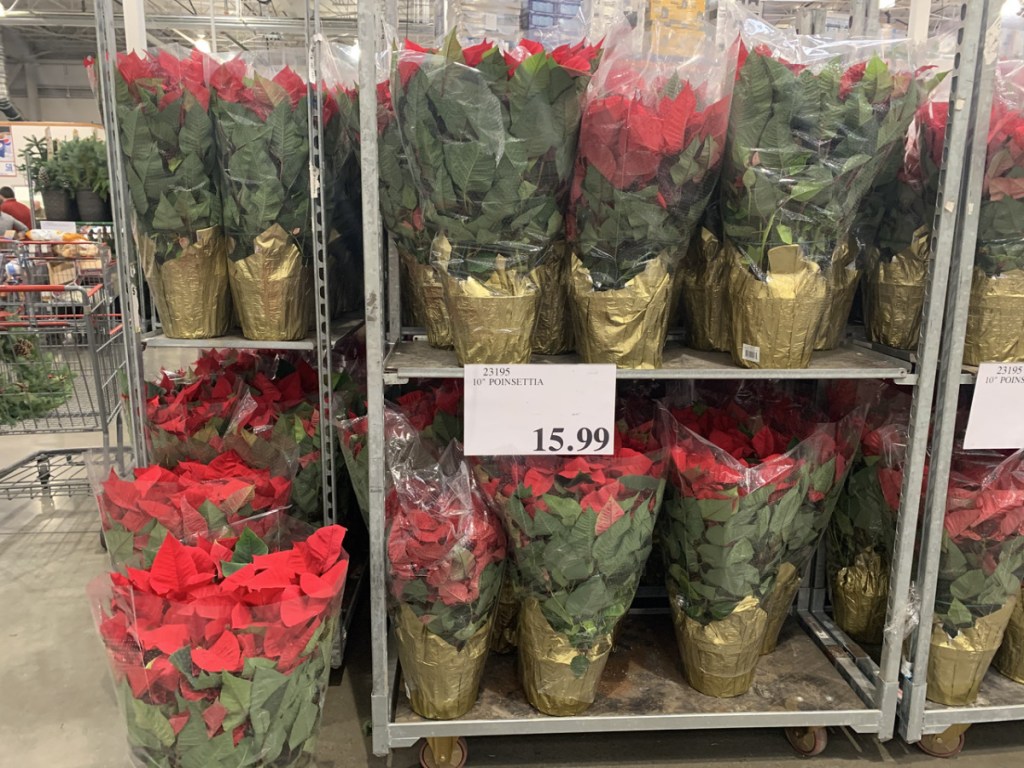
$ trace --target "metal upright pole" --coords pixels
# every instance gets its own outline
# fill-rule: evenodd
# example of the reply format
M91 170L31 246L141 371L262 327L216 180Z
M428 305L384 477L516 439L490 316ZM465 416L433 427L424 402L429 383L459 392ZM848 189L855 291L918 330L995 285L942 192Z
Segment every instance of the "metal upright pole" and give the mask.
M323 90L321 86L323 67L323 39L318 1L306 0L306 28L305 33L308 55L308 89L309 169L316 319L316 353L320 415L321 490L323 501L323 520L325 525L336 521L335 498L336 494L333 411L333 386L330 291L326 237L327 227L324 194L325 151L323 144Z
M364 276L366 325L368 442L369 460L368 506L370 539L371 641L373 675L371 701L373 752L383 757L389 750L388 728L391 714L391 686L389 662L386 604L384 518L384 401L383 382L385 295L382 267L384 257L379 203L376 78L376 60L380 27L379 4L368 0L361 0L358 7L359 68L362 206L364 242Z
M126 175L120 148L120 133L116 107L116 63L117 49L112 0L95 0L97 44L96 68L102 117L106 132L106 148L111 181L110 190L113 215L113 231L117 252L117 262L120 285L120 304L126 349L127 396L132 444L136 465L145 467L149 462L144 426L146 417L145 408L144 369L142 351L141 277L137 256L128 223L132 217L126 190Z
M939 374L937 407L934 422L920 561L917 580L920 603L920 622L912 640L912 668L904 690L902 723L906 740L918 741L923 733L930 642L946 508L946 503L962 371L963 354L969 305L987 148L987 138L993 100L994 72L999 50L1001 0L972 0L966 4L962 48L959 58L963 72L972 77L972 94L962 94L955 88L951 96L945 176L956 195L940 198L937 204L937 220L949 205L959 209L952 275L945 298L947 315L942 337L943 359Z

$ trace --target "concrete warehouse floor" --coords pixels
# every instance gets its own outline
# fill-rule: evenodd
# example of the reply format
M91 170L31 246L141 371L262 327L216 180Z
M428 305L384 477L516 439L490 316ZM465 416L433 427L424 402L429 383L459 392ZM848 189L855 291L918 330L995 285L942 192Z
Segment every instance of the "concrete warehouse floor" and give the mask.
M85 591L87 583L105 570L106 558L98 543L98 518L92 498L75 498L48 502L0 501L0 768L119 768L129 765L124 735L99 638L94 629ZM471 738L469 768L517 768L525 766L596 768L600 766L685 766L689 768L738 765L772 768L798 762L780 729L748 730ZM368 737L370 674L367 603L363 600L361 615L356 617L343 672L330 688L318 752L318 768L418 767L418 749L398 750L389 761L372 756ZM841 768L889 763L914 765L942 763L897 740L882 744L872 737L831 728L829 747L811 763L818 768ZM1019 723L976 726L968 732L966 750L952 763L970 763L973 768L1011 768L1024 763L1024 730ZM33 449L97 443L96 436L0 437L0 466L6 466Z

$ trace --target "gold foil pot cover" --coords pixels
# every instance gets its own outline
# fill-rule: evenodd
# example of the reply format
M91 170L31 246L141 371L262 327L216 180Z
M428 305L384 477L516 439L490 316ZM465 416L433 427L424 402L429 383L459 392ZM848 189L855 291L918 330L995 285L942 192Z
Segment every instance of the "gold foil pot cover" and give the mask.
M909 247L895 254L889 262L883 262L877 249L870 249L864 284L864 305L867 334L870 340L893 348L908 350L916 349L919 341L925 290L928 276L930 253L930 228L926 226L917 230Z
M598 685L612 648L611 636L599 638L585 654L580 653L564 634L556 632L547 621L536 598L528 598L523 601L519 615L518 666L521 683L529 703L542 713L553 716L571 716L581 714L594 702ZM585 672L578 676L571 666L574 658L584 654L588 663Z
M719 698L728 698L743 695L752 685L769 617L754 596L746 597L727 618L703 624L689 617L681 608L676 597L670 594L673 621L687 682L700 693Z
M482 282L473 277L459 278L443 273L442 280L456 354L460 364L507 363L528 363L531 356L533 331L536 321L540 295L536 284L532 279L513 270L504 270L499 266L486 281Z
M727 241L724 249L730 262L730 305L732 321L732 355L735 362L742 367L768 369L786 369L807 368L828 313L829 290L827 281L816 264L803 258L801 248L797 245L775 247L768 252L770 270L766 280L760 280L751 272L738 251Z
M833 253L831 267L826 275L828 283L828 298L827 313L815 346L815 350L831 350L839 347L846 335L846 329L852 307L860 280L861 273L855 262L856 253L855 246L848 242L843 242Z
M493 615L465 644L460 650L429 630L406 604L400 604L393 617L395 637L401 669L411 707L419 716L439 720L459 718L470 710L476 702L488 654Z
M938 616L933 624L927 677L927 699L948 706L965 706L973 703L977 698L981 684L1003 639L1004 634L1018 599L1013 596L1004 606L994 613L977 619L973 627L961 630L955 638L951 638L944 629Z
M534 269L532 275L540 290L540 303L538 308L536 325L533 336L532 347L534 353L544 355L556 355L571 352L574 348L574 333L572 319L572 310L569 297L570 289L568 247L564 241L559 241L553 245L545 262Z
M767 624L761 648L761 655L771 654L777 646L778 638L801 584L801 575L792 563L784 562L780 567L774 586L762 605L763 609L767 615Z
M252 253L244 258L228 261L228 273L235 307L243 334L247 339L279 341L304 339L311 324L313 313L313 276L311 266L305 263L300 249L288 233L276 223L254 240Z
M166 336L175 339L201 339L222 336L228 332L232 317L228 278L227 240L219 226L197 230L194 243L183 237L178 241L181 249L179 254L161 264L156 259L157 244L153 239L136 231L135 238L142 268Z
M1002 642L993 662L994 667L1003 675L1019 683L1024 683L1024 591L1018 597L1003 637Z
M574 254L572 261L572 284L573 318L576 334L576 347L584 363L613 363L620 368L635 369L655 369L661 367L663 350L668 328L672 284L663 255L648 263L644 271L627 282L624 288L595 292L590 272Z
M433 266L419 262L412 253L402 252L400 257L409 277L409 292L403 296L408 296L413 316L419 318L426 330L429 344L437 348L449 349L453 346L450 320L445 302L443 286Z
M723 257L721 243L711 231L703 228L691 244L678 269L677 280L680 292L677 319L684 328L688 346L698 350L711 351L729 351L731 347L731 319L729 305L729 260Z
M502 584L498 597L494 621L494 629L491 636L490 647L491 651L501 654L509 653L515 649L517 641L518 627L518 618L520 604L512 577L506 577Z
M989 276L979 269L975 269L973 281L964 352L964 364L977 366L984 362L1024 362L1024 270L1012 270L997 276Z
M889 569L879 553L869 551L858 553L853 564L839 569L833 578L832 591L833 612L836 624L853 639L868 644L880 644L883 639L888 597Z

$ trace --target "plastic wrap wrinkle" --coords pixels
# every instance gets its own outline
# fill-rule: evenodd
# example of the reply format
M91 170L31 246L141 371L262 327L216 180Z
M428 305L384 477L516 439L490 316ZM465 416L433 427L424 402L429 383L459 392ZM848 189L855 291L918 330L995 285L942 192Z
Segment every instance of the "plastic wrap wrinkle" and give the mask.
M925 288L928 274L930 254L930 228L923 227L914 232L914 241L909 247L893 255L890 261L882 261L877 249L872 249L864 281L865 314L868 336L873 341L897 349L916 349L919 340Z
M688 346L698 350L713 351L729 351L731 347L731 320L729 304L729 260L724 257L719 239L709 229L702 229L691 245L679 268L678 277L680 283L679 312L678 316L685 331Z
M1024 270L1013 270L991 277L979 268L975 268L965 342L964 363L968 365L979 365L983 362L1024 362Z
M801 584L801 575L792 563L784 562L780 566L773 589L763 602L762 607L767 615L767 623L761 649L761 655L771 654L776 648L779 635Z
M977 619L973 627L962 629L955 638L948 636L940 621L933 624L927 677L927 699L948 706L965 706L973 703L977 698L981 684L1002 641L1004 633L1013 613L1018 598L1014 596L996 612Z
M855 640L869 644L878 644L882 642L887 608L889 573L888 567L879 554L870 550L857 554L854 564L839 569L833 580L832 601L836 624Z
M177 256L159 263L155 239L136 231L135 238L142 268L151 291L164 332L168 338L183 339L213 338L227 334L231 319L231 307L227 269L227 242L220 227L214 226L196 231L194 243L183 237L179 241L181 249Z
M808 368L814 347L828 314L829 291L827 282L816 263L804 259L800 246L779 246L769 251L770 271L763 281L753 274L740 254L727 240L724 253L731 262L730 278L732 329L732 353L734 361L743 367L769 369ZM757 348L759 360L751 360L749 351L745 356L745 347Z
M394 618L394 630L403 679L412 709L423 717L437 720L452 719L462 716L472 708L476 701L488 654L493 614L460 650L429 630L407 605L398 605L398 614Z
M619 368L638 369L655 369L661 367L664 342L668 329L672 282L663 257L650 261L642 273L631 279L623 288L595 292L590 274L577 257L573 255L572 272L573 308L578 352L585 363L615 363Z
M235 308L245 337L256 340L298 340L305 337L312 318L312 269L305 263L298 245L279 224L274 224L253 241L253 252L242 259L229 260L228 271Z
M527 698L531 705L543 713L553 716L571 716L581 714L594 702L597 688L612 648L612 635L596 638L589 650L584 655L572 645L567 636L552 630L536 599L528 598L523 601L519 616L518 651L519 675ZM579 656L584 656L587 663L582 674L577 675L572 666L573 662Z
M678 598L670 597L674 624L682 658L684 671L688 683L700 693L720 698L728 698L743 695L752 685L769 618L757 598L750 596L741 601L729 617L703 624L687 616L678 605Z
M1024 592L1018 597L1005 632L1002 643L993 661L994 667L1003 675L1019 683L1024 683L1024 598Z
M570 299L569 263L564 242L557 242L552 247L552 258L549 262L538 265L533 271L533 277L540 290L540 299L532 343L533 352L542 355L556 355L571 352L574 348L574 337Z

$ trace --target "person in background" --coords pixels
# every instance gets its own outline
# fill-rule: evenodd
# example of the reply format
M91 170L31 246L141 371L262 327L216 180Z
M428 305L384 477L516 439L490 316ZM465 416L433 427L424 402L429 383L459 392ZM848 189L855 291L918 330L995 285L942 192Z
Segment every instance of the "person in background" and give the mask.
M0 211L0 239L9 231L13 231L18 239L30 228L24 224L19 220L7 212Z
M31 212L28 206L15 200L15 193L11 187L5 186L0 188L0 212L7 214L20 222L27 229L32 228Z

